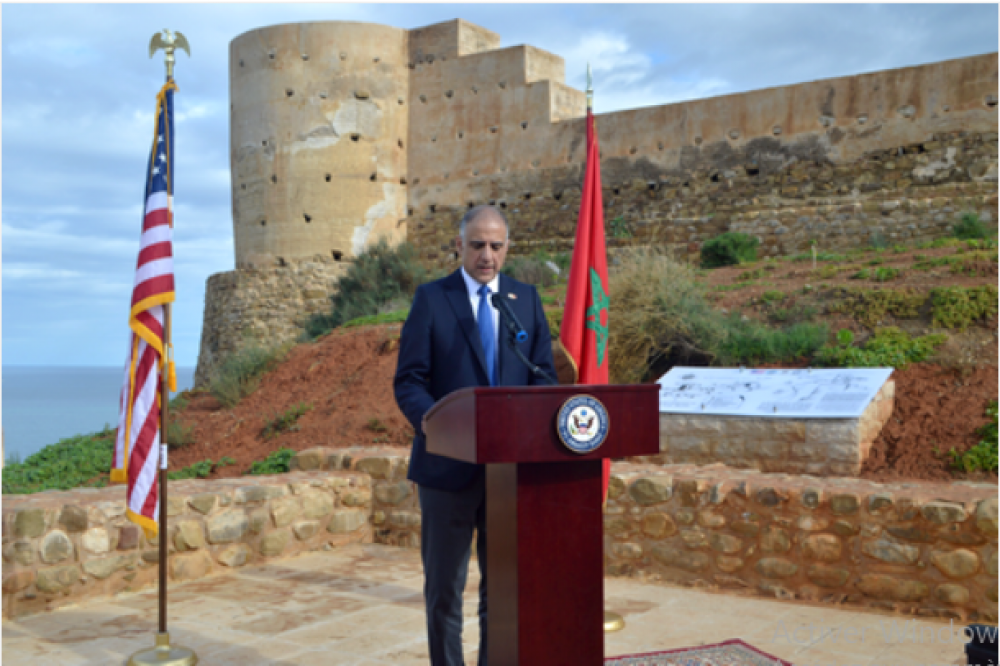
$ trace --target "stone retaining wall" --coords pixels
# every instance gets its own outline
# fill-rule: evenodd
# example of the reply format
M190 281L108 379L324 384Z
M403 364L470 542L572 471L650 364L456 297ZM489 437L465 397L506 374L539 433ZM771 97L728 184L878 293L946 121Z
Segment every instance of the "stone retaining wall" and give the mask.
M731 593L860 606L972 621L997 622L998 556L998 505L996 484L876 483L854 479L763 473L720 465L641 465L615 462L604 519L606 573L726 590ZM420 543L420 514L415 485L406 480L409 459L404 449L314 449L297 454L290 475L210 481L171 482L169 570L172 580L186 580L277 557L358 541L417 548ZM157 550L124 516L123 488L3 497L3 614L6 619L90 598L155 585Z
M766 472L806 473L821 476L857 476L876 438L892 413L895 384L890 379L882 387L858 419L789 419L677 414L660 413L660 455L635 458L636 462L675 463L703 463L721 462L731 467L755 469Z
M371 540L371 482L365 473L296 473L278 476L217 480L170 481L167 510L169 543L168 562L170 580L189 580L305 551ZM157 585L158 538L148 541L143 531L125 517L124 486L3 497L3 618L11 618L89 599Z
M210 276L207 281L202 332L194 386L203 387L208 384L214 371L226 357L250 344L278 345L296 340L304 332L303 324L312 314L330 312L330 297L334 294L337 280L346 272L348 264L332 258L318 256L307 260L288 260L278 257L277 264L243 268Z

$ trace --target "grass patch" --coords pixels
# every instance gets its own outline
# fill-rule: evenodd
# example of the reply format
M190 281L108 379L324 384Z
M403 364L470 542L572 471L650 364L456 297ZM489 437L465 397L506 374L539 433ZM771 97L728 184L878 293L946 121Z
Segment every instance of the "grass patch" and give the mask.
M190 426L186 426L182 421L175 417L171 416L168 421L165 436L165 441L170 449L182 448L194 442L194 428Z
M992 400L986 410L986 415L992 420L976 430L976 434L981 436L982 440L966 452L960 453L953 449L949 452L951 456L951 466L956 469L968 472L979 470L997 472L998 468L998 400Z
M837 344L824 346L816 355L816 360L819 364L831 367L891 367L899 369L904 368L909 364L923 361L933 353L934 349L946 341L947 336L942 334L931 335L915 338L896 327L879 328L866 342L863 348L851 346L855 337L849 330L843 329L837 333Z
M387 312L395 312L408 306L418 286L433 276L419 263L416 249L409 242L393 246L383 238L358 255L347 271L337 282L337 291L331 298L331 308L328 313L314 314L305 322L305 336L309 339L314 339L350 321Z
M298 422L299 418L312 409L312 403L298 403L279 415L274 416L265 426L260 433L267 441L285 432L297 431L299 429Z
M961 215L960 222L954 226L952 230L955 237L962 240L977 239L986 239L990 235L987 227L979 218L977 214L973 212L966 212Z
M63 439L26 458L23 462L14 462L13 457L5 462L2 477L2 494L27 494L50 490L66 490L78 487L104 487L108 485L111 467L113 463L115 431L108 426L101 432L76 436Z
M286 356L291 346L265 347L256 343L251 343L241 350L228 356L216 371L209 384L209 392L227 408L232 408L243 398L256 390L262 375L273 368Z
M173 472L168 472L167 476L169 480L178 480L200 478L207 478L214 470L235 464L235 460L228 456L224 456L220 461L216 463L209 459L197 462L189 466Z
M350 328L364 326L401 323L405 322L409 312L409 308L373 315L359 317L346 322L341 326L344 328Z
M282 448L269 454L265 460L253 462L248 472L251 475L270 475L284 473L290 471L290 461L295 454L294 450L286 448Z

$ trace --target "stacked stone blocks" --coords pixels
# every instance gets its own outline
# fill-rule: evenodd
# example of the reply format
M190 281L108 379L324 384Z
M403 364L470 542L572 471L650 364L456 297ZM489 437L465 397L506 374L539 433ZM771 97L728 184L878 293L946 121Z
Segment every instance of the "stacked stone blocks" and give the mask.
M660 455L635 458L636 462L679 463L706 463L719 462L735 468L752 468L765 472L805 473L820 476L857 476L878 434L892 413L895 384L891 379L884 384L858 419L841 419L763 418L660 413Z

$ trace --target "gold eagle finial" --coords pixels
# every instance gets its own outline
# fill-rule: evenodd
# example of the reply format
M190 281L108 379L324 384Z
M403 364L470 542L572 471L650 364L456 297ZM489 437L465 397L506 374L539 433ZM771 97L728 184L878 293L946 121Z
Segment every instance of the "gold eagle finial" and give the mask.
M179 32L174 32L168 29L164 29L161 33L157 33L152 36L149 47L149 55L151 59L158 49L163 49L165 53L165 60L168 80L173 77L173 68L175 61L174 53L177 48L181 49L187 53L190 58L190 46L185 36Z

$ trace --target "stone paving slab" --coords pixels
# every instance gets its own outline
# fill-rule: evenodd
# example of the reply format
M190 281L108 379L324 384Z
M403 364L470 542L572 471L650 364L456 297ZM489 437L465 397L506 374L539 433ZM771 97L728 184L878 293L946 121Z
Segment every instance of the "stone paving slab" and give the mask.
M202 665L235 666L370 666L428 664L418 551L384 546L355 544L331 551L309 553L265 565L170 587L169 626L173 642L194 649ZM964 664L961 624L736 596L623 578L605 579L606 608L620 613L626 618L626 629L605 636L607 656L656 651L740 638L762 650L804 666L934 666ZM3 663L13 665L93 666L124 663L131 653L152 645L156 629L157 596L154 589L3 622ZM464 639L467 663L475 663L479 628L475 614L478 579L473 565L466 594Z

